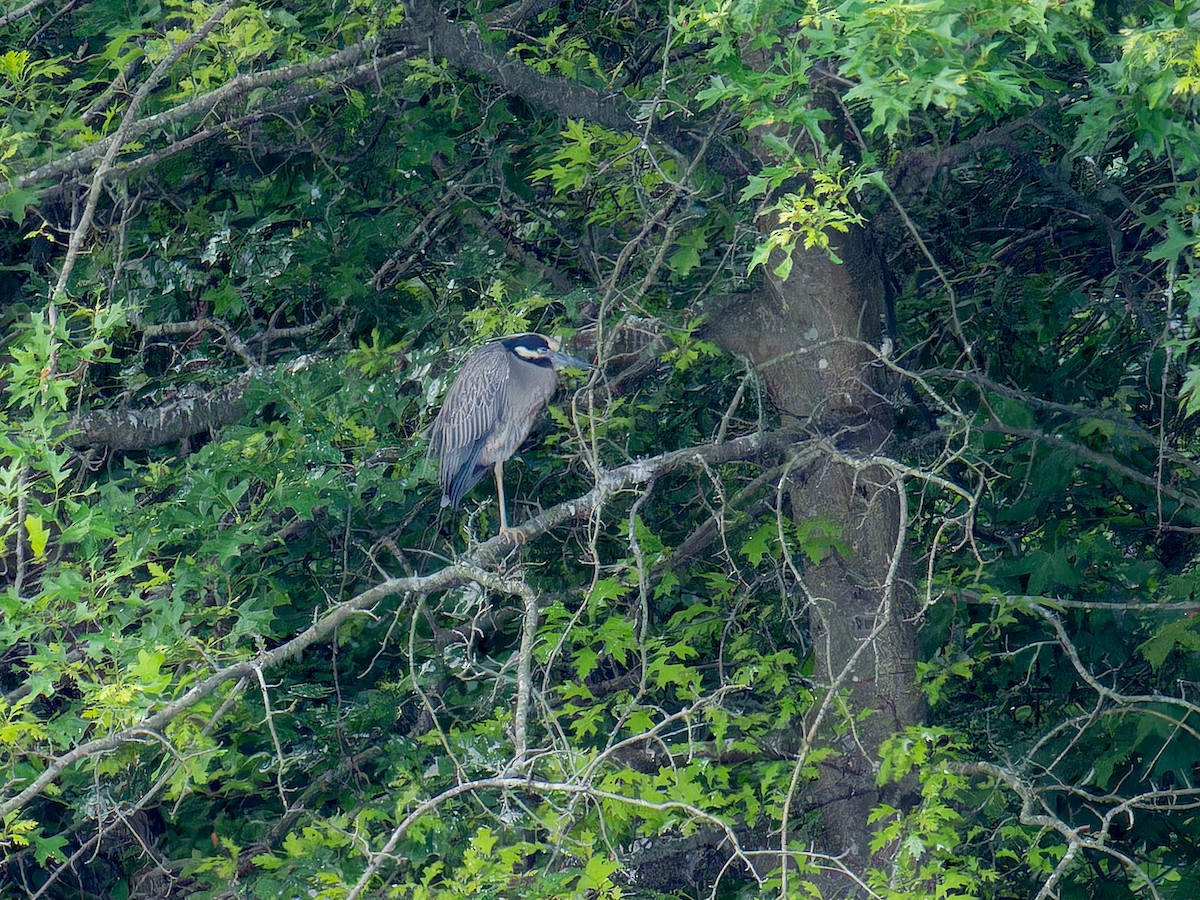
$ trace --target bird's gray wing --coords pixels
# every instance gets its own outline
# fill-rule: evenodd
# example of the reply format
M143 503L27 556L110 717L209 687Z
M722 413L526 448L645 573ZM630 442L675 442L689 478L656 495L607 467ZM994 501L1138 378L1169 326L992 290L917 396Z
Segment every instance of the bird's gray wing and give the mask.
M440 457L440 483L449 503L454 504L482 477L482 471L476 472L479 456L490 433L497 423L507 401L509 368L506 349L500 344L489 344L482 347L469 357L448 391L431 433L431 451Z

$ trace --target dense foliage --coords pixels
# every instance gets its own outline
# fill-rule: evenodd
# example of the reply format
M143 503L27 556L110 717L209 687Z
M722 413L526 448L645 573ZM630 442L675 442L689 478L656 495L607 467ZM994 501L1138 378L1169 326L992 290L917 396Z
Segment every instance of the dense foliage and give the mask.
M1200 2L771 2L425 4L97 0L61 5L40 0L0 10L0 494L0 895L16 897L566 896L1191 897L1200 874L1200 568L1200 465L1193 420L1200 403ZM820 401L802 417L780 399L771 368L810 346L784 334L781 356L728 353L745 297L843 256L861 231L882 263L886 337L865 344L891 437L868 458L831 439ZM424 435L458 361L482 340L527 329L556 334L597 367L568 377L532 441L506 470L511 516L525 540L497 537L496 498L481 486L460 510L442 510ZM928 707L878 748L866 737L893 700L860 704L878 672L823 671L812 571L883 552L888 578L850 588L898 604L921 638L914 672ZM789 502L829 463L887 472L897 492L898 547L870 548L833 515ZM821 772L856 754L870 759L880 795L856 845L830 846L827 807L808 793ZM889 628L883 613L860 624L864 645Z

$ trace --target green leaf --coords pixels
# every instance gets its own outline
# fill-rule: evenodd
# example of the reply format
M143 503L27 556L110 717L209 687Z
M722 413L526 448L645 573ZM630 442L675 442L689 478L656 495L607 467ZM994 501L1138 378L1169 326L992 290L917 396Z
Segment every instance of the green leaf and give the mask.
M1151 637L1140 645L1139 651L1155 670L1160 669L1173 651L1178 650L1194 653L1200 651L1200 618L1190 617L1170 622L1156 629Z
M618 580L614 578L603 578L596 582L589 595L589 601L594 604L603 605L610 601L617 599L625 595L629 589Z
M1192 255L1193 249L1200 240L1195 233L1183 229L1174 217L1168 216L1162 219L1167 231L1167 237L1151 248L1146 254L1146 258L1150 260L1159 260L1174 264L1183 255Z
M620 868L620 862L598 855L594 855L587 862L583 874L577 882L577 889L583 891L595 891L612 886L611 878Z
M1088 418L1081 421L1079 425L1079 433L1081 437L1087 437L1093 435L1098 435L1106 439L1110 439L1115 435L1117 426L1115 422L1107 419Z
M753 533L740 548L741 554L754 565L759 565L768 554L774 555L777 544L777 527L772 523L763 523Z
M244 308L244 304L236 290L230 282L225 281L218 287L212 288L204 293L203 300L212 305L212 315L219 317L226 317L232 314L240 313Z
M25 520L25 526L29 541L30 548L35 558L40 558L44 555L50 534L49 530L45 526L44 521L40 516L29 514Z
M39 199L39 194L32 190L16 188L0 195L0 212L5 212L12 216L18 225L23 224L29 207L35 206Z

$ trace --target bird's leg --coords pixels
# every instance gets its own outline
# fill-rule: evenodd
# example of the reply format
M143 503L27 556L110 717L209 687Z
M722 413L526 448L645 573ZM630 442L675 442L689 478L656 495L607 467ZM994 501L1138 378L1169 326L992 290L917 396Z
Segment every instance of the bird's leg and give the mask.
M507 521L506 506L503 484L503 461L494 464L494 469L500 512L500 536L514 540L518 544L523 544L527 537L520 530L510 529Z
M494 474L498 498L500 518L500 535L507 535L509 528L506 513L506 504L503 485L503 461L497 461L494 465Z

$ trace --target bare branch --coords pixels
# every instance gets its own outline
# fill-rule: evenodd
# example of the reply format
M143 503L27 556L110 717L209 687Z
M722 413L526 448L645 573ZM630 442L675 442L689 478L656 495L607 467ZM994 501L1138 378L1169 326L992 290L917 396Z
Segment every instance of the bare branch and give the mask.
M482 791L508 790L537 792L542 794L563 793L602 799L656 812L682 812L692 819L708 823L722 831L733 855L744 862L750 871L754 869L735 832L725 821L690 804L676 801L654 802L602 790L583 782L554 782L514 777L498 777L465 782L450 787L421 803L400 821L381 850L372 853L366 870L347 896L347 900L355 900L360 897L385 863L393 857L395 849L408 831L419 819L456 797Z
M257 679L261 673L298 657L308 647L332 638L339 627L388 598L407 595L426 595L474 582L490 586L507 586L485 571L511 552L514 540L525 542L566 521L584 517L611 495L667 471L700 462L713 464L748 458L794 446L796 431L784 431L765 434L753 434L721 444L709 444L677 450L602 473L597 486L579 498L555 506L506 535L495 537L479 546L473 557L429 575L387 579L334 607L305 630L274 649L217 670L190 688L186 693L136 724L110 735L82 743L52 760L36 779L19 792L0 803L0 819L38 796L75 762L131 744L145 742L147 733L160 733L174 719L231 680ZM802 456L814 452L801 444L795 450Z
M42 6L49 2L49 0L32 0L24 6L17 9L0 17L0 28L6 27L17 20L35 11Z
M180 122L194 116L205 116L218 107L246 96L256 89L294 83L354 67L377 47L375 39L368 39L325 58L302 64L291 64L254 75L248 74L238 75L223 85L177 106L131 123L124 136L127 141ZM6 182L0 180L0 194L54 180L71 173L88 169L98 160L104 157L114 142L112 135L85 148L14 177ZM353 69L358 76L375 71L378 67L375 62ZM394 57L392 64L401 58Z
M1200 506L1200 498L1186 492L1161 484L1155 477L1146 475L1112 457L1091 449L1057 434L1049 434L1033 429L1007 425L995 419L992 424L981 426L980 431L1010 435L1041 442L1053 447L1059 447L1085 461L1130 481L1161 493L1185 506L1196 508Z
M79 220L72 229L66 255L53 293L55 297L64 292L75 264L84 243L88 238L103 184L119 151L130 135L142 104L174 64L208 35L240 0L225 0L194 33L173 48L157 65L134 95L123 115L121 124L108 140L108 146L93 176L86 203Z

